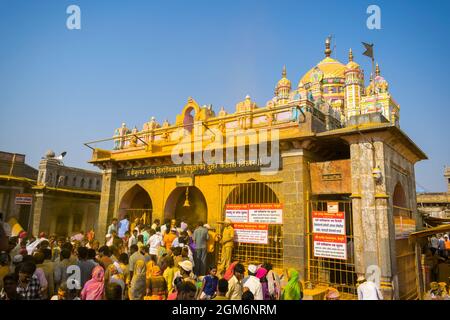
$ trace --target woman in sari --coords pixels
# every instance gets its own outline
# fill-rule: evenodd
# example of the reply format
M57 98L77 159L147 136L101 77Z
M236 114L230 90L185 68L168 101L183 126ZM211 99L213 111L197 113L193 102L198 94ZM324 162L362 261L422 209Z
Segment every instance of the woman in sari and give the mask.
M174 260L172 256L166 256L164 260L164 266L163 277L165 278L167 285L168 294L172 293L174 290L173 282L174 278L175 270L176 272L174 265Z
M299 300L301 299L303 295L302 288L301 284L299 280L299 275L298 271L292 268L290 268L287 273L288 278L288 282L282 293L281 300Z
M92 278L86 282L81 293L81 300L102 300L104 293L104 270L101 266L97 265L92 272Z
M117 262L112 263L114 264L109 265L107 270L105 274L105 284L112 283L117 283L122 289L122 293L124 293L126 288L124 275L121 267L119 263Z
M160 267L154 264L153 268L153 272L152 277L150 277L147 281L147 296L150 296L149 300L165 300L167 296L167 284L165 279L162 274Z
M142 300L145 294L146 286L146 269L145 262L142 260L138 260L135 265L135 266L131 283L129 290L129 299L132 300Z
M268 282L266 276L268 272L264 267L260 267L257 271L256 276L260 281L262 286L263 300L270 300L271 298L269 293Z

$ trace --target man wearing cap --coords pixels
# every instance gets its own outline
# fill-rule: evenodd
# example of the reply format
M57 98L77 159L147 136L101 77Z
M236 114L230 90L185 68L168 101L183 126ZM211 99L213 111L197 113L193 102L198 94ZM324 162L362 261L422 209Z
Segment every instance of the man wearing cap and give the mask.
M224 228L220 242L222 246L221 261L218 267L218 273L221 274L221 272L227 270L231 262L233 246L234 246L234 229L231 224L231 220L227 218L224 222Z
M327 294L326 292L325 300L340 300L340 294L338 290L335 288L331 287L327 289Z
M365 276L362 275L358 277L357 282L358 284L357 288L358 300L383 300L383 297L381 292L379 288L377 288L376 284L370 280L366 280Z
M250 290L254 296L254 300L263 300L262 283L261 285L260 279L256 277L257 267L256 265L252 264L251 263L248 267L248 275L247 279L243 284L243 291Z
M186 260L178 262L178 265L180 269L174 276L174 280L175 279L179 276L181 276L182 277L184 281L188 281L194 283L192 284L196 285L196 281L191 277L191 273L193 269L193 265L191 261L187 260Z

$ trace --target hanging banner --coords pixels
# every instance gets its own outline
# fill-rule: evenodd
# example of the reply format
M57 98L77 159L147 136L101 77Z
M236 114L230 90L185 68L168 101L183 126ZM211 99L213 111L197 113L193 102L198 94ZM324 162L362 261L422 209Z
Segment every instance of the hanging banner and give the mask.
M283 208L282 204L249 204L249 215L248 215L250 224L251 223L276 224L283 224L282 214Z
M313 233L340 235L346 235L345 224L345 213L343 212L332 213L321 211L313 211L312 213Z
M229 219L234 223L240 223L238 222L247 223L248 221L248 205L246 204L227 204L225 207L225 218Z
M314 257L329 258L345 260L347 259L347 245L346 236L337 235L313 234L314 250Z
M241 243L264 244L268 244L268 224L242 223L234 223L233 226L235 233L235 237L233 241Z

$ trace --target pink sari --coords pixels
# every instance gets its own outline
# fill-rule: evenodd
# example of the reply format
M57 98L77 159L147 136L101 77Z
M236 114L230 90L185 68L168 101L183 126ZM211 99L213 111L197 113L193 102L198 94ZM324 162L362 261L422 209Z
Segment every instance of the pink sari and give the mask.
M100 266L96 266L92 272L92 278L86 282L83 289L81 293L81 300L102 300L104 291L104 269Z

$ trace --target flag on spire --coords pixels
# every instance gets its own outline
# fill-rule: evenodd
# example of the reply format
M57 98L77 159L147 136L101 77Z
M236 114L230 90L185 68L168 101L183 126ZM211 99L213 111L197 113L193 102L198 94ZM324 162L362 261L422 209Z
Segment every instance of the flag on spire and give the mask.
M361 43L365 46L366 51L362 54L367 56L369 57L373 60L374 59L373 48L374 44L368 44L364 42Z

